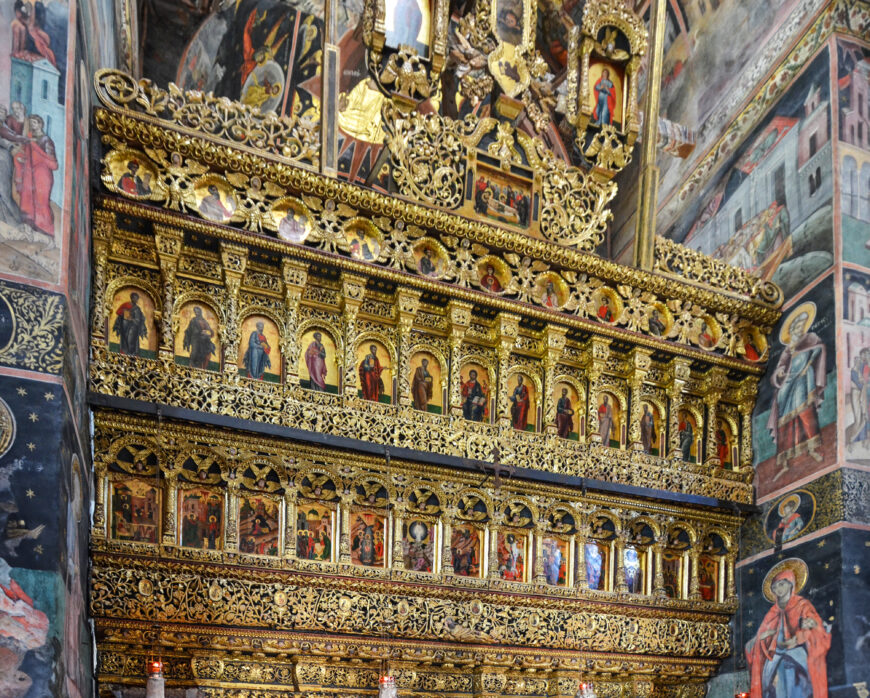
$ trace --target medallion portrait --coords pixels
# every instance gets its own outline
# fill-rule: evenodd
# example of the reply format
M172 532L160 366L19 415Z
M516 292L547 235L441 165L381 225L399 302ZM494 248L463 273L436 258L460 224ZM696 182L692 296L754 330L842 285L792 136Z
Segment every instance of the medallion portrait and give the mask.
M195 210L203 217L216 223L228 223L233 216L238 206L233 189L222 177L214 175L207 175L196 181L193 190L193 201Z
M721 335L721 331L716 321L711 316L703 316L697 320L696 327L696 333L695 335L698 346L704 349L711 350L717 347Z
M428 58L429 54L431 13L430 0L384 0L385 45L391 48L398 49L403 46L414 49L419 56Z
M643 402L641 407L640 428L641 443L643 452L652 455L658 456L663 455L664 439L664 430L661 413L658 407L654 404L647 402Z
M154 543L158 541L161 506L161 491L152 483L134 479L112 480L110 493L111 507L111 522L110 526L111 536L114 540Z
M620 313L620 304L614 292L610 289L603 288L598 290L593 297L593 304L594 316L598 321L609 324L616 323Z
M598 434L602 445L611 447L620 448L624 442L622 432L623 426L621 402L618 396L609 392L600 392L598 400L597 414L598 420Z
M308 208L298 199L291 197L287 197L276 202L272 208L270 218L267 222L268 227L275 231L280 239L290 242L300 244L306 241L314 229L314 220Z
M162 190L157 169L148 157L137 151L123 149L111 151L106 157L104 174L103 179L109 188L128 198L146 200L159 196Z
M557 433L560 438L579 440L579 435L582 430L581 425L583 406L576 388L571 384L563 381L556 384L554 388L554 401L556 405L556 423Z
M118 290L114 295L109 320L111 324L109 331L109 350L123 354L152 359L157 358L158 336L154 316L155 309L153 300L149 294L142 289L134 286L127 286Z
M406 570L431 573L434 569L434 524L418 519L403 523L402 544L404 566Z
M510 280L511 276L504 261L494 256L490 255L481 259L478 264L479 284L482 289L490 293L497 294L504 292Z
M507 385L510 410L510 422L514 429L521 431L536 431L537 415L537 397L535 384L528 376L521 373L515 373L508 377Z
M375 262L380 255L383 244L383 236L370 221L360 218L349 220L343 229L344 241L351 256L355 259L360 261Z
M447 253L443 246L438 242L430 238L423 238L415 243L412 249L415 265L417 270L420 274L434 279L438 279L442 277L448 268L449 260Z
M251 495L243 494L238 498L239 550L244 553L271 556L278 556L281 529L280 524L280 505L275 499L258 495Z
M814 495L806 490L797 490L787 494L774 502L767 513L764 526L767 537L777 547L799 537L810 525L814 518L816 507L816 501Z
M321 392L338 393L338 373L336 348L333 338L327 331L320 329L310 329L303 334L300 344L302 351L299 361L298 370L300 385L304 388Z
M251 379L277 383L281 382L282 360L280 350L280 336L275 322L268 317L261 315L249 315L242 321L240 334L239 367L241 375Z
M471 421L481 422L488 421L489 417L490 378L488 369L477 363L465 363L460 371L462 410L464 418Z
M358 394L362 399L388 404L392 403L393 386L391 360L389 351L380 341L366 340L357 347L356 362L359 380Z
M379 513L366 511L350 512L351 528L351 560L353 564L369 567L384 567L385 561L386 540L385 531L385 516Z
M544 537L539 541L542 548L544 571L547 583L552 586L566 587L569 583L568 576L568 567L569 549L568 542L560 538Z
M185 547L213 550L218 550L222 548L223 505L223 495L214 490L203 488L193 488L179 491L178 502L178 515L180 544Z
M189 302L180 309L178 317L180 330L175 337L175 363L193 368L215 371L219 371L221 366L221 358L220 343L218 335L219 321L213 309L205 303Z
M499 578L506 581L512 581L523 582L527 581L528 534L523 531L515 530L513 531L500 531L497 536L497 558Z
M560 310L569 297L569 290L567 285L560 275L553 272L548 272L540 275L536 281L535 298L540 304L547 308L554 310Z
M418 351L412 355L410 362L411 383L411 397L413 406L417 410L439 414L443 413L443 398L441 366L437 358L430 352Z
M671 314L667 307L662 303L653 301L650 305L646 321L648 333L656 337L666 337L670 331L673 323L673 319Z
M587 582L589 588L595 590L606 590L610 556L610 548L603 542L594 541L585 543L585 559Z
M300 559L328 562L333 561L334 541L334 511L328 507L317 504L305 502L300 504L297 513L297 529L296 554Z
M469 524L459 523L452 527L450 548L451 554L451 561L455 575L467 577L481 577L481 530Z
M740 335L740 344L737 351L748 361L756 362L761 361L767 358L767 350L768 346L766 337L759 332L757 328L749 328Z

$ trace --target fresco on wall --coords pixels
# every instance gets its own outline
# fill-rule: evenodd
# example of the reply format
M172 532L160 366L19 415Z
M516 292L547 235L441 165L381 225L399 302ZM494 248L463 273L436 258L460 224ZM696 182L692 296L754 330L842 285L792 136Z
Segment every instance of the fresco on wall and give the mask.
M0 85L0 271L45 281L57 281L60 269L64 199L63 181L66 135L65 99L67 68L67 44L69 4L62 0L4 0L0 5Z
M870 568L870 535L867 531L845 530L842 534L842 551L843 621L842 625L845 673L845 683L850 684L868 680L867 667L870 663L870 594L867 572Z
M844 416L846 456L851 463L870 464L870 274L847 269L843 273L844 316L843 321L844 346L841 355L841 369L846 411Z
M833 277L829 276L784 309L782 318L771 334L770 358L764 378L760 382L753 422L753 442L757 492L759 497L785 488L791 483L828 465L836 458L837 429L836 423L835 319L823 310L834 306Z
M870 234L867 229L870 224L870 50L845 41L837 41L838 69L837 82L838 86L841 223L844 261L870 266Z
M794 83L690 206L667 235L695 249L740 267L780 285L787 300L833 264L831 120L827 51L822 51Z

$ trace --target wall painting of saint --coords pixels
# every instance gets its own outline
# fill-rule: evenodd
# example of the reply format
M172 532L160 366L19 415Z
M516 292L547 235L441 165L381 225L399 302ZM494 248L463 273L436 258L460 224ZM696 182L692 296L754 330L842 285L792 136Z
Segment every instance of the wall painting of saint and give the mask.
M109 318L109 349L114 352L151 359L156 359L158 344L157 330L154 321L154 303L150 295L143 290L133 286L126 286L115 293Z
M434 571L435 549L435 527L433 523L426 521L416 519L403 523L402 544L405 569L418 572L426 572L430 573Z
M458 523L451 528L451 560L455 575L469 577L480 577L482 568L481 561L481 530L469 524Z
M797 538L809 527L814 518L816 503L814 495L806 490L798 490L789 493L773 503L767 514L764 527L767 536L777 547Z
M539 541L542 547L544 572L548 585L564 587L569 584L568 573L569 551L568 542L562 539L549 537L544 537Z
M311 560L329 562L333 561L334 547L334 511L328 507L321 505L307 502L299 503L297 514L297 532L296 553L298 558L305 560Z
M415 409L442 415L444 396L442 386L441 366L437 358L429 352L420 351L415 353L410 359L411 387L411 395L412 403Z
M256 380L261 380L274 383L279 383L281 379L282 360L280 350L280 339L277 327L270 318L260 315L250 315L244 319L241 326L240 337L239 361L238 365L240 375Z
M364 399L387 404L391 404L394 391L390 353L381 342L372 340L365 340L357 347L356 358L356 363L359 381L358 386L358 396Z
M510 420L513 428L522 431L536 431L537 419L537 397L535 385L529 377L519 373L515 373L508 378L508 397L510 409Z
M218 334L219 320L211 307L203 303L191 302L184 305L179 312L179 331L175 338L175 363L193 368L219 371L221 364L221 352Z
M124 479L111 482L111 537L116 540L154 543L158 541L161 506L161 492L153 483L132 479Z
M300 385L307 389L336 394L339 388L339 376L336 358L336 348L332 336L324 330L318 329L312 329L303 334L300 346L302 350L298 366Z
M180 490L178 498L178 515L180 544L185 547L213 550L218 550L222 548L223 502L223 495L214 490L202 488Z
M385 554L387 542L386 538L385 517L379 513L364 511L349 512L351 523L351 560L353 564L369 567L385 567Z
M425 58L429 57L430 27L431 17L430 0L385 0L385 45L391 48L397 49L401 46L405 46L415 49L418 55Z
M238 515L239 529L239 551L245 553L272 556L278 556L281 536L280 515L280 504L273 498L257 495L248 495L244 494L239 497L238 505L239 509Z

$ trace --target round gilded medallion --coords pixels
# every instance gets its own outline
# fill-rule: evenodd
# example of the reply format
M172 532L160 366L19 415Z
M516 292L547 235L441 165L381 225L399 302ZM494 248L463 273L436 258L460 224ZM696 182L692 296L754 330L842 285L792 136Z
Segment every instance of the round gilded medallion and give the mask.
M146 579L140 579L138 586L138 590L140 594L147 597L153 594L153 585L151 581Z

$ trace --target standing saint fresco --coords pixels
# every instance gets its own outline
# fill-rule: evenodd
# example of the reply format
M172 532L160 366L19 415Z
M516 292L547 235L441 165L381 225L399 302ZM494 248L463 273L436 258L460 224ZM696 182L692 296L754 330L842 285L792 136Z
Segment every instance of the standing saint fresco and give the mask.
M429 360L424 358L416 369L414 373L412 384L412 393L413 405L416 410L427 411L429 402L432 398L433 394L433 378L428 370Z
M574 410L568 392L568 388L562 388L561 395L557 403L556 423L558 436L562 438L569 438L574 427L573 420Z
M530 408L530 397L528 388L524 383L523 375L517 376L517 384L509 398L512 404L511 409L511 420L513 428L519 430L525 430L528 422L528 416Z
M189 351L189 365L192 367L206 369L216 348L212 340L215 333L205 317L201 307L197 306L194 309L194 315L186 328L183 340L183 349Z
M146 338L148 333L145 316L138 304L139 294L135 292L130 292L129 301L123 303L116 311L116 317L113 327L113 332L119 337L120 353L135 356L139 356L140 338Z
M364 357L359 366L360 389L362 393L362 397L367 400L378 401L381 393L385 392L383 381L381 376L383 369L377 356L377 347L374 343L369 346L369 353Z
M271 352L271 348L264 333L265 331L265 322L261 320L256 322L256 329L251 332L248 343L248 347L244 356L243 361L248 377L253 379L262 380L265 373L266 369L271 367L271 363L269 355Z
M327 374L326 357L326 349L322 341L322 332L314 332L312 341L308 346L305 353L305 360L310 378L310 389L322 391L326 391L326 378Z
M599 433L602 445L609 446L611 437L611 433L613 425L613 415L612 406L609 402L609 396L605 394L602 403L598 408L598 415Z
M478 372L473 369L469 371L469 377L468 381L462 383L461 390L463 402L462 408L464 418L473 421L481 422L483 420L486 408L486 393L482 385L478 380Z
M653 444L655 440L654 418L649 406L650 405L644 404L644 411L640 421L641 441L644 453L651 453Z
M694 431L691 422L685 412L681 413L681 417L678 423L679 445L682 460L688 463L691 459L691 451L694 440Z

